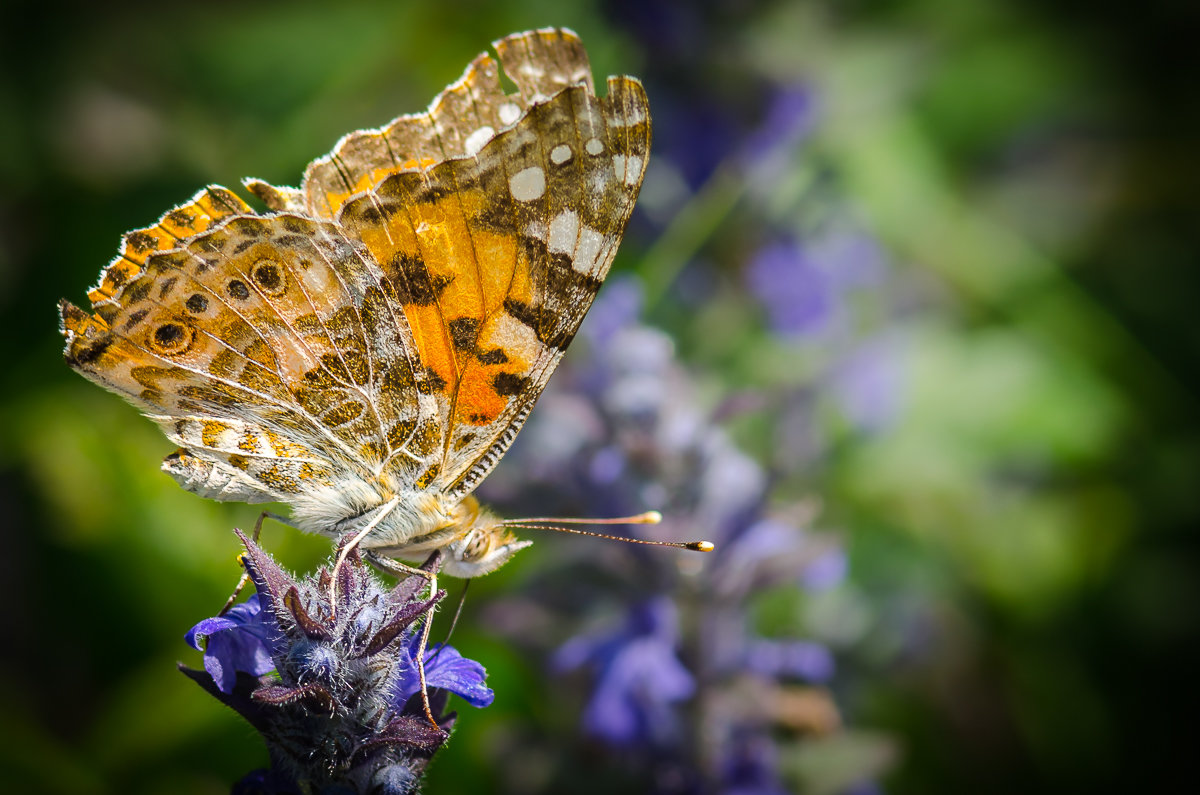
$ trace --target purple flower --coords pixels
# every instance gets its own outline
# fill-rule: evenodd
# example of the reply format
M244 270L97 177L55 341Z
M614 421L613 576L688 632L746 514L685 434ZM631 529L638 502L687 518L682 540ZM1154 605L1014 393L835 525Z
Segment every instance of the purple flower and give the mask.
M554 657L555 668L566 670L588 664L596 670L596 687L584 714L584 726L592 734L612 744L626 746L644 742L660 743L672 733L674 720L672 705L691 696L695 688L694 678L677 658L678 630L674 605L664 597L634 607L620 631L589 637L580 635L562 646Z
M257 677L274 670L275 664L272 658L272 650L280 632L271 614L262 610L259 595L255 593L243 603L235 606L224 615L201 621L186 634L185 641L194 648L204 651L204 667L222 693L232 693L238 670Z
M494 693L484 685L485 669L448 646L425 656L432 714L437 724L429 722L422 699L410 698L421 689L414 659L423 624L445 592L421 596L428 579L413 575L387 590L355 551L350 554L337 572L336 602L331 602L332 576L328 568L297 581L247 537L241 536L248 553L242 558L258 593L223 616L203 620L187 634L188 644L205 650L204 672L180 667L185 674L249 721L266 740L272 768L250 774L234 789L254 793L351 791L410 792L431 756L447 740L455 716L443 714L448 693L457 693L474 706L490 705ZM434 572L440 558L435 554L424 566Z
M744 660L747 669L771 678L795 678L816 682L828 681L834 675L835 665L831 652L821 644L805 641L783 641L759 639L746 643Z
M786 795L787 791L781 783L777 772L778 762L778 750L771 738L763 733L744 729L737 732L729 739L722 765L721 776L723 780L722 794L727 795Z
M827 537L818 536L787 522L768 518L756 522L743 529L726 544L724 565L713 575L722 594L739 597L750 590L785 582L797 583L812 591L824 590L839 583L845 575L846 563L844 551Z
M442 689L460 696L470 705L479 708L488 706L494 701L494 692L485 685L486 672L483 666L476 661L465 658L453 647L445 646L425 650L425 671L427 687ZM409 699L420 691L420 683L417 668L414 662L419 640L418 633L413 633L410 640L403 649L408 664L396 684L394 703L401 709Z
M878 431L892 424L900 410L903 375L901 360L904 355L900 345L894 339L876 339L862 345L834 368L829 379L832 396L848 420L864 431Z
M831 546L817 554L801 571L799 580L802 586L808 590L814 592L826 590L835 586L844 580L847 572L848 564L845 550L840 546Z
M834 280L796 241L773 243L759 250L748 266L747 277L750 289L766 308L770 327L778 333L788 335L809 335L822 333L832 324L837 305Z
M662 791L783 792L776 764L779 748L775 730L785 719L744 694L747 686L774 693L796 679L815 690L835 674L833 654L819 643L794 637L762 638L746 608L759 594L777 587L816 591L834 586L845 576L846 558L836 537L806 529L813 510L805 503L777 506L791 521L763 516L773 476L719 427L729 401L710 411L702 406L696 382L678 362L672 337L637 322L638 292L632 287L608 303L603 292L597 302L600 320L551 385L523 436L509 453L510 463L545 485L527 505L508 505L509 513L547 512L546 499L564 501L558 512L603 516L657 509L666 517L662 525L630 528L637 538L672 540L703 538L715 541L719 553L711 556L611 545L584 556L586 573L572 570L555 587L566 588L562 611L578 622L578 603L602 604L606 596L589 591L590 575L617 577L631 586L625 622L603 631L578 635L560 646L553 658L558 671L587 668L592 682L582 721L585 731L650 768ZM835 276L814 261L810 264L832 295L867 278L851 269ZM532 600L521 608L547 622L556 611L556 600ZM554 450L553 466L543 466L545 450ZM699 780L692 781L679 770L692 771Z
M643 299L642 292L637 282L630 278L617 277L608 281L594 302L580 328L578 335L593 344L604 345L620 330L633 324L640 315Z
M849 290L876 287L880 285L887 269L887 258L875 239L863 232L851 228L835 227L809 241L809 250L815 261L831 274L837 286L843 290Z
M878 285L885 270L883 254L873 240L863 234L835 229L802 241L788 238L765 245L756 253L747 266L746 278L749 289L767 310L769 328L784 336L829 336L830 332L845 331L848 299L854 291Z
M809 135L815 126L817 111L813 89L806 85L800 84L777 89L772 96L765 118L757 130L745 139L744 150L749 158L770 162L776 160L775 153L785 153Z

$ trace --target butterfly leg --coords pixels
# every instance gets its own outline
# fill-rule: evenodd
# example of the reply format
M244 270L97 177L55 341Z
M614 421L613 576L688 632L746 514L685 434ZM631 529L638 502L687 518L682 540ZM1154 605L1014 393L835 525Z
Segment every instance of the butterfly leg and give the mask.
M423 576L430 584L430 598L438 591L438 579L437 570L429 570L412 566L382 555L368 549L364 555L371 564L382 572L397 576ZM425 708L425 716L435 729L440 729L437 721L433 717L433 711L430 705L430 693L425 681L425 651L430 641L430 630L433 626L432 616L426 616L425 626L421 628L421 641L416 654L416 673L421 679L421 706ZM428 567L433 560L432 556L424 565ZM455 622L459 621L456 611ZM439 554L435 551L434 556Z
M435 729L441 729L432 713L428 692L424 659L432 623L432 609L426 616L423 627L417 655L417 665L422 697L422 705L427 719ZM431 573L429 578L430 592L431 597L436 594L437 582L436 573Z
M337 590L338 574L347 557L374 529L399 503L400 497L394 497L379 508L376 514L365 527L341 546L331 573L330 607L332 615L336 615L338 602L337 597Z
M411 566L369 550L363 554L367 561L380 570L398 577L405 577L416 575L424 578L428 581L430 598L437 594L437 572ZM435 728L441 729L432 713L428 693L425 671L425 654L432 624L430 613L424 621L421 638L416 659L422 696L422 703L426 717Z
M422 577L429 581L433 581L433 574L429 571L409 565L391 558L381 555L374 551L368 550L363 553L366 560L382 572L402 578L414 575Z
M252 535L252 540L257 544L260 536L263 523L268 517L288 526L295 527L293 523L285 517L269 512L263 511L255 524ZM235 588L217 616L223 616L232 606L249 580L249 575L245 571L243 566L243 571ZM239 555L239 563L242 556Z

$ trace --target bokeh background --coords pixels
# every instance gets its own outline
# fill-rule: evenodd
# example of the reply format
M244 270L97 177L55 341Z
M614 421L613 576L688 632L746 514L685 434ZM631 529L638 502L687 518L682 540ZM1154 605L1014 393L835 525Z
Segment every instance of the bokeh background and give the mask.
M652 167L616 266L602 319L640 338L627 355L653 350L637 384L657 396L659 418L703 418L685 431L755 473L751 515L703 530L721 535L772 522L825 557L721 586L738 557L720 551L700 568L671 553L636 558L574 538L543 538L505 570L473 585L453 644L488 667L496 704L464 714L427 780L428 793L591 791L885 792L1144 791L1194 771L1197 640L1198 419L1200 140L1196 6L1173 2L945 0L798 2L625 0L468 2L6 4L0 29L0 506L3 526L0 691L0 766L6 791L218 793L266 759L255 733L175 671L175 661L200 662L181 635L222 603L236 577L234 526L251 526L258 510L188 496L157 470L170 445L130 407L70 372L61 360L54 302L82 299L125 230L145 225L207 183L237 186L244 175L289 185L343 133L420 109L495 37L534 26L567 25L583 36L596 74L635 73L648 87L656 124ZM695 490L671 532L686 538L720 512L737 479L629 467L631 443L596 396L613 383L612 330L595 321L487 493L507 510L636 510L675 503L674 488ZM619 644L622 628L655 640L671 670L645 673L627 702L665 710L647 740L596 715L608 659L589 638ZM807 649L807 663L705 672L714 648L753 636L756 650ZM328 552L325 543L270 524L263 540L290 568L307 571ZM696 744L696 711L751 733ZM592 437L556 447L578 411L592 411ZM587 470L572 482L537 462L555 455ZM671 463L662 434L649 433L648 468ZM734 620L740 633L695 637L714 617ZM582 579L570 573L600 560L610 573Z

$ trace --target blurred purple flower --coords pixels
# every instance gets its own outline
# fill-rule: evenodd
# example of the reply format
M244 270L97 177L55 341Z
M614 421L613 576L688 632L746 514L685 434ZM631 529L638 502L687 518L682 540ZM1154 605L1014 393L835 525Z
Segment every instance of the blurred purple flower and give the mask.
M579 331L579 336L586 339L593 344L605 344L620 330L629 326L636 321L640 314L643 300L642 292L634 279L617 277L606 282L604 289L593 303Z
M895 339L874 339L860 346L836 365L829 378L831 394L848 420L860 429L869 432L878 431L891 425L900 411L903 371L901 364L904 351Z
M738 731L729 739L720 774L723 782L722 795L788 795L778 776L778 749L770 737L760 731L748 731L743 729Z
M761 588L781 582L796 583L811 591L823 590L838 584L846 574L845 552L827 538L816 536L790 523L768 518L760 520L741 530L724 548L725 563L714 576L722 594L739 597L753 588Z
M731 115L727 106L715 102L710 91L698 90L686 97L672 96L672 92L661 92L656 99L654 114L655 134L655 156L664 158L671 164L692 191L699 189L730 156L737 154L744 139L745 124L742 120ZM646 77L652 87L654 78Z
M586 664L596 670L596 686L584 715L584 726L592 734L614 745L625 746L648 742L662 743L673 732L674 718L672 705L691 696L695 688L694 678L678 659L678 628L675 606L664 597L632 607L624 627L615 632L574 638L561 646L552 661L557 670L569 670Z
M695 379L679 364L671 337L638 321L639 291L628 281L615 296L600 295L595 305L599 320L548 389L526 432L509 452L509 462L527 476L532 472L546 484L535 504L509 507L511 512L546 511L545 498L564 500L572 514L611 515L657 509L667 517L658 527L631 527L642 539L710 538L720 552L710 557L615 545L586 558L587 569L630 580L632 594L621 626L574 637L559 647L552 660L557 671L588 667L593 684L582 719L585 731L609 744L638 754L662 781L659 792L690 792L686 776L678 778L678 764L690 770L725 771L706 784L721 791L780 792L772 730L779 719L734 696L748 673L767 688L780 687L783 679L822 684L834 676L834 657L822 644L798 638L761 638L745 608L759 593L778 587L820 590L833 586L845 576L846 558L835 537L807 530L802 519L812 513L805 504L780 507L794 522L764 517L771 475L720 427L721 412L703 409ZM743 745L700 743L697 734L728 737L747 732ZM599 600L577 574L569 582L582 599ZM556 608L537 599L527 607L549 622ZM555 451L553 466L543 466L547 449ZM680 633L680 610L685 611L688 633Z
M884 795L884 790L875 780L865 779L856 782L843 791L842 795Z
M831 652L821 644L805 641L786 641L759 639L747 643L745 649L745 665L747 669L764 676L775 678L796 678L812 682L825 682L832 678L835 671L835 664Z
M817 111L814 92L808 85L799 84L776 89L771 98L765 118L756 131L747 137L743 147L747 157L754 160L775 161L774 154L787 152L810 134L815 126Z
M878 285L884 273L884 260L878 246L865 235L832 230L810 240L783 239L763 246L752 258L746 268L746 280L751 293L762 303L767 312L769 326L776 333L787 336L827 336L829 332L842 330L847 308L845 304L854 291Z
M820 553L801 571L799 580L802 586L808 590L814 592L826 590L835 586L844 580L848 569L848 562L844 548L838 546L825 549Z
M778 333L788 335L812 335L821 333L831 325L837 306L835 283L828 273L795 240L770 244L760 249L750 262L747 271L749 288L767 310L769 326Z
M876 240L863 232L851 229L836 228L818 236L808 242L810 253L832 276L840 289L847 290L878 287L886 274L887 258Z

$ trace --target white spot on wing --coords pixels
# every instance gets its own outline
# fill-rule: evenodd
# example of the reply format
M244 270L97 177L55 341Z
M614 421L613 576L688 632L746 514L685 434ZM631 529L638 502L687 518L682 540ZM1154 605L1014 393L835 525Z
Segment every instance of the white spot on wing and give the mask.
M530 327L519 321L507 312L501 312L488 324L490 328L486 332L485 345L493 347L502 347L532 361L544 346L538 341L534 332Z
M331 272L323 263L304 269L296 269L297 274L305 287L310 293L325 294L329 286L329 276Z
M551 253L571 254L573 268L582 273L590 273L595 267L601 251L607 239L603 234L585 225L581 225L577 214L571 210L565 210L551 221L546 245Z
M590 273L595 267L602 248L607 238L599 232L584 225L580 232L579 239L572 265L575 270L584 273Z
M525 233L528 237L544 241L547 239L547 228L545 224L539 221L533 221L525 228Z
M586 152L591 155L598 155L604 150L603 143L597 138L593 137L586 142L585 147Z
M633 155L627 157L623 155L615 155L613 158L614 172L618 180L622 181L628 186L636 185L640 178L642 167L642 157Z
M487 142L491 139L495 132L493 128L485 125L472 133L464 142L465 152L467 156L473 156L477 154Z
M618 127L633 126L645 120L645 116L641 107L634 107L627 113L610 116L607 120L609 126Z
M510 178L509 186L512 195L517 201L528 202L538 199L545 193L545 174L541 167L533 166L522 170Z
M552 149L550 156L551 162L557 165L567 162L572 156L571 148L566 144L560 144Z
M564 210L552 220L549 227L548 248L551 253L562 253L571 254L575 251L579 228L578 214L571 210Z
M517 105L510 103L506 103L500 106L498 113L501 122L506 125L510 125L519 119L521 115L521 110Z

